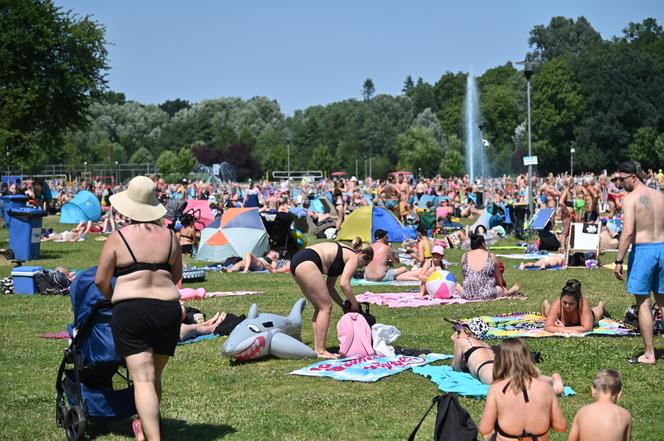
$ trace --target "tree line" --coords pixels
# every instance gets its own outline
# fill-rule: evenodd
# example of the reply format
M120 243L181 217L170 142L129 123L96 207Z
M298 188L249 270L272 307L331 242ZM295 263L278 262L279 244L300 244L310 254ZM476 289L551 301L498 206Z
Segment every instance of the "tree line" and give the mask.
M47 163L62 163L73 171L84 161L113 164L117 162L154 163L166 174L183 175L197 162L207 165L227 161L236 168L238 178L258 177L269 171L287 169L287 150L291 150L291 170L345 171L354 175L358 163L361 176L370 158L373 176L383 176L394 168L418 171L425 175L458 175L464 173L463 110L467 72L446 72L433 84L407 76L400 95L375 94L374 81L367 78L359 89L360 97L298 110L288 118L281 112L278 102L267 97L207 99L194 104L178 98L154 106L126 100L121 92L106 91L107 57L103 26L87 17L82 18L54 7L50 0L20 0L3 4L0 19L0 57L7 68L0 70L0 141L10 150L9 162L34 172ZM664 31L654 18L628 24L621 35L605 41L585 18L553 17L548 24L534 26L527 38L530 50L524 57L536 63L531 82L533 151L539 158L539 173L567 171L572 146L576 167L589 171L613 167L628 157L654 168L664 164L664 50ZM493 174L523 172L522 158L527 151L526 114L526 81L520 68L509 62L487 70L478 78L483 135L491 144L487 151Z

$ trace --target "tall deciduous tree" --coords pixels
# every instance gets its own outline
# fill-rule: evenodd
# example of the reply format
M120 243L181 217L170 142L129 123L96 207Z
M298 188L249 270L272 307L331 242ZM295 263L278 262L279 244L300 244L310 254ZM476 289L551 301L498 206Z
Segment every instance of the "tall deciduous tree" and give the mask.
M576 138L575 129L580 123L585 113L587 105L585 97L581 93L580 86L573 72L566 61L562 58L556 58L544 64L532 81L532 111L533 129L536 138L535 151L542 163L547 165L549 171L558 171L567 170L569 162L569 155L570 145Z
M438 171L439 165L443 155L443 151L441 146L434 137L432 130L421 128L411 128L397 138L397 142L396 146L399 153L399 157L398 168L408 170L420 170L424 176L434 176Z
M527 55L530 60L545 61L558 57L568 58L577 56L588 46L602 41L601 36L591 25L584 16L580 17L575 21L574 19L558 16L552 18L547 26L541 25L537 25L531 30L528 45L535 50Z
M375 87L372 79L368 78L367 78L363 84L362 94L364 101L369 101L373 96L375 92Z
M105 86L104 72L107 67L107 52L104 46L104 28L88 17L78 17L70 12L64 12L49 0L3 0L0 4L0 58L2 65L0 69L0 145L9 145L13 161L28 167L43 158L62 159L62 142L64 131L84 125L86 113L92 102L99 97Z

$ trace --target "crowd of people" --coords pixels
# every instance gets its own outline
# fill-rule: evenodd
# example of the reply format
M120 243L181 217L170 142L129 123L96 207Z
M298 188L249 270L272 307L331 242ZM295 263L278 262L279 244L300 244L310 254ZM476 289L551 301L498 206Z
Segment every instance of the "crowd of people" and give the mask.
M416 238L406 247L414 268L401 267L399 255L387 242L387 231L376 229L373 244L365 244L358 238L349 246L331 242L316 243L297 252L287 260L273 249L261 257L248 253L228 271L267 270L271 272L289 272L314 309L312 322L315 352L322 358L338 357L325 348L333 303L348 311L360 310L349 283L359 268L364 268L364 277L371 281L419 281L421 294L426 296L425 281L434 270L448 268L444 249L457 246L467 248L460 262L464 279L454 287L455 295L471 300L486 300L521 294L518 281L508 288L501 264L486 244L500 231L483 224L455 231L456 218L482 215L485 204L500 207L529 204L527 176L490 178L473 182L467 177L415 179L402 173L380 180L350 178L271 182L264 180L244 186L184 180L170 185L158 176L133 178L127 187L104 184L100 179L73 183L36 181L3 184L2 194L25 194L31 204L52 211L69 201L77 189L89 190L99 198L105 213L99 223L83 223L64 233L44 232L42 240L69 241L84 240L89 233L108 233L100 259L96 282L101 292L116 304L112 324L117 350L125 359L134 383L139 420L133 426L138 439L159 439L159 409L162 372L182 335L188 336L209 331L219 324L220 315L188 328L182 324L182 310L176 284L181 279L183 254L195 253L200 233L194 223L184 219L177 233L160 225L165 203L180 199L206 199L215 216L232 207L255 207L270 214L302 209L314 226L323 223L338 231L346 215L359 207L372 204L390 210L401 222L419 225ZM602 211L620 219L620 231L606 229L617 250L614 275L621 280L625 278L623 259L631 245L630 272L627 276L627 291L635 296L645 352L630 363L655 364L650 294L654 292L657 305L664 308L664 173L642 172L637 162L627 161L612 175L557 176L533 177L534 201L538 207L554 208L563 228L555 239L564 244L572 221L594 222ZM492 349L470 325L455 330L453 369L464 370L491 387L479 427L481 433L497 439L546 439L549 428L564 432L568 425L556 401L564 386L559 373L543 377L533 362L530 352L521 340L507 340ZM602 421L610 413L615 416L607 439L629 439L631 416L615 404L620 396L621 380L617 371L599 371L592 385L597 402L578 411L569 439L596 439L593 422ZM588 333L607 313L602 302L593 307L582 294L580 281L568 280L558 299L542 304L546 332ZM552 254L535 263L521 265L542 268L564 264L563 254ZM327 199L332 208L323 211L310 209L314 199ZM430 234L445 231L443 239L433 240ZM431 198L420 207L424 195L435 197L435 208ZM422 218L435 219L429 229ZM336 291L337 280L346 301ZM111 277L118 277L112 289Z

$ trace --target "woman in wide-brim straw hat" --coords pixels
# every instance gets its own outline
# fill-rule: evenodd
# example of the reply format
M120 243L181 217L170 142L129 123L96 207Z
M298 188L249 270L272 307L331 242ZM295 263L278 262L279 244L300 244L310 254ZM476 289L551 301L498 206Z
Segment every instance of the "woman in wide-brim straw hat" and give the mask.
M162 392L161 380L162 372L178 341L181 322L181 308L179 302L179 292L175 284L182 276L182 255L179 243L172 231L160 225L159 220L166 214L166 208L155 199L155 186L152 180L143 176L132 178L126 190L109 197L115 210L130 219L130 224L110 235L101 253L96 278L96 283L101 292L114 304L112 319L112 330L117 353L124 357L135 388L135 401L139 418L132 425L137 439L160 439L159 410ZM114 290L111 284L112 276L117 277Z

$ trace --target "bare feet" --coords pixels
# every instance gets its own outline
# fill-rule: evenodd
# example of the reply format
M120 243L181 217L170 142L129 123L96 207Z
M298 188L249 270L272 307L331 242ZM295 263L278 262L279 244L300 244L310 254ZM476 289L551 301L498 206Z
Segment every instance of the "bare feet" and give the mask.
M317 356L318 358L329 359L338 359L339 357L339 355L337 354L333 354L329 352L326 350L322 351L317 352Z
M142 430L142 427L140 419L136 418L132 423L132 429L134 433L135 439L138 441L143 441L145 440L145 436Z
M656 359L654 355L652 356L644 354L640 355L642 356L635 357L629 360L629 363L634 364L638 364L655 365L656 363Z
M508 290L506 294L509 296L513 296L517 294L519 292L520 288L520 284L517 282Z
M519 269L520 270L525 270L525 264L523 261L521 264L520 262Z
M556 395L561 396L564 390L564 384L561 376L557 373L553 373L551 376L552 380L552 386Z

